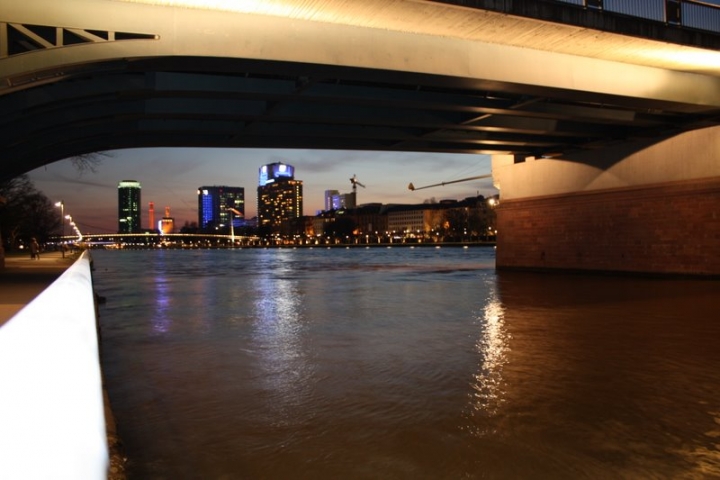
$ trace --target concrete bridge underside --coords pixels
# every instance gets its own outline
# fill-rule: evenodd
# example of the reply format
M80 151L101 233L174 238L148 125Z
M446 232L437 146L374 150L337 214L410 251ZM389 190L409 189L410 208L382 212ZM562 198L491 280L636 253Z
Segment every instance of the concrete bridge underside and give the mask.
M175 146L309 148L474 153L495 154L494 176L501 193L498 267L557 268L720 275L720 263L669 259L669 249L654 248L656 237L636 241L638 250L652 251L655 259L632 265L630 254L593 263L587 235L566 234L564 251L538 247L540 237L549 244L557 241L558 229L542 226L553 214L557 223L567 215L590 226L603 202L581 209L581 195L603 192L630 199L614 212L620 218L635 208L633 190L677 188L717 200L720 189L720 154L715 126L720 118L720 55L718 51L539 20L441 2L413 0L335 0L255 2L240 12L155 5L149 0L64 0L60 2L0 0L0 178L9 178L60 159L89 152L132 147ZM640 228L651 217L650 229L674 228L691 221L706 240L702 247L720 247L719 220L705 211L703 223L684 212L662 228L654 212L663 201L646 212L636 210L632 223L612 222L613 229ZM629 238L619 230L596 248L611 248ZM624 172L620 181L606 181L618 168ZM555 212L543 208L550 202L564 206ZM532 218L521 227L517 219Z

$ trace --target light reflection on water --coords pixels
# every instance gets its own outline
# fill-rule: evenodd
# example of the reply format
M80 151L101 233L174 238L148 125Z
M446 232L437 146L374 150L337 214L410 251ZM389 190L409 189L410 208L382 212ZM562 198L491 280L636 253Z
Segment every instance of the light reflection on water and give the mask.
M504 391L503 368L507 360L507 352L509 348L509 336L504 325L504 309L498 295L496 286L492 284L488 286L489 295L480 320L481 333L476 344L477 354L481 360L480 371L474 375L475 381L472 386L475 391L472 397L472 407L475 414L490 416L496 415L504 400ZM481 431L476 432L480 435L486 434Z
M259 276L251 280L254 285L253 292L263 292L250 299L254 306L253 314L254 320L250 344L258 358L258 363L262 370L255 375L258 380L266 391L277 392L268 403L270 414L275 425L291 425L293 421L293 408L304 403L309 397L309 389L312 384L312 365L307 359L302 337L305 322L304 315L304 297L297 279L288 278L292 273L292 269L281 262L280 266L276 271L277 275L271 277ZM286 252L274 252L278 257L282 257Z
M289 250L96 252L96 287L109 301L101 310L103 368L119 430L130 458L131 478L503 478L720 478L720 361L719 282L670 281L494 272L491 249L390 249L358 250Z
M159 334L165 333L168 331L171 320L168 314L168 312L171 300L171 293L167 279L163 275L158 275L154 278L155 294L155 300L156 306L152 320L154 330Z

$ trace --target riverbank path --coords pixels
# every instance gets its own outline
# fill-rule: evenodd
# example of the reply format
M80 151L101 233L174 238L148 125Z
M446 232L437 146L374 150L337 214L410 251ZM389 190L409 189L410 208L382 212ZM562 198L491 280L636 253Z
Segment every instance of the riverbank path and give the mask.
M42 252L38 261L31 259L29 254L5 254L5 268L0 270L0 328L9 320L59 277L77 259L77 255L66 253L64 259L61 252Z

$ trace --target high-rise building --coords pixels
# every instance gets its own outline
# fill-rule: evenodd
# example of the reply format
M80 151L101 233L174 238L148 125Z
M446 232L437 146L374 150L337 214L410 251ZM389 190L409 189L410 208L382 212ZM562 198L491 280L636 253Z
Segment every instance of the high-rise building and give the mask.
M338 190L325 190L325 211L337 210L351 208L356 208L355 195L352 193L341 194Z
M225 226L229 227L232 219L234 227L238 227L242 226L245 213L244 187L220 186L203 186L198 189L198 226L204 230L210 230ZM233 212L229 209L236 210Z
M338 190L325 190L325 211L337 210L341 208L341 201L340 194Z
M118 233L139 233L141 230L141 187L140 183L134 180L124 180L118 183Z
M294 167L280 162L262 166L259 170L259 185L257 190L258 200L258 227L263 228L270 233L279 233L283 221L303 217L303 202L302 181L294 179Z
M343 206L342 201L343 199L339 191L335 190L325 190L325 211L328 212L331 210L340 210Z

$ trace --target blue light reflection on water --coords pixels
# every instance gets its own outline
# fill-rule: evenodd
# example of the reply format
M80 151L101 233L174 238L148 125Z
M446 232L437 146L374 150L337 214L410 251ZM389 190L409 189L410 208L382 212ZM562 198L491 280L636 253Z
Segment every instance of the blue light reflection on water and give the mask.
M171 291L170 286L166 278L161 275L159 275L154 278L156 304L155 313L152 320L153 327L157 333L163 333L168 331L171 320L168 312L171 301Z
M717 375L720 359L714 340L720 336L716 318L720 288L715 282L657 281L554 275L495 273L492 249L359 249L96 252L96 287L109 301L101 311L104 371L120 430L131 460L131 472L138 478L610 478L699 478L720 473L720 405Z

